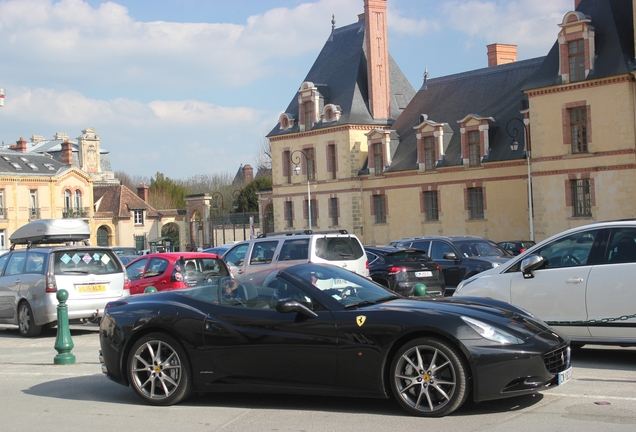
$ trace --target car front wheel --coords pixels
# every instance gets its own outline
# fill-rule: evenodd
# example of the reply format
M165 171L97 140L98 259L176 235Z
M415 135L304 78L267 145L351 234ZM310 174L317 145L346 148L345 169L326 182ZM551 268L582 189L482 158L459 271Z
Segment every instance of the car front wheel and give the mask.
M391 386L394 394L401 406L411 413L419 416L440 417L451 413L460 407L465 401L469 393L469 385L468 368L462 356L454 346L447 342L433 338L418 338L407 343L396 353L391 366Z
M185 351L177 340L166 334L160 333L152 333L138 340L131 350L127 365L127 369L129 380L134 391L144 401L152 405L173 405L186 399L192 394L192 384L191 369Z
M41 334L42 326L35 325L32 309L27 301L23 301L19 306L18 313L18 323L20 335L24 337L33 337Z

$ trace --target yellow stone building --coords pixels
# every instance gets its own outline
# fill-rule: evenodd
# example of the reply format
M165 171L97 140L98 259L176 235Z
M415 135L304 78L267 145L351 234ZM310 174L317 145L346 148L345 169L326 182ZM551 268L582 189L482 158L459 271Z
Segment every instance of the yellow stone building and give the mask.
M555 24L555 45L545 57L516 62L516 46L497 44L488 45L488 68L426 80L415 94L387 52L386 0L365 0L359 22L333 31L300 88L268 137L271 141L273 186L271 194L261 194L262 215L273 214L274 231L297 229L345 229L360 236L364 244L384 244L403 237L423 235L478 235L497 241L530 239L541 240L564 229L595 221L634 217L634 183L636 145L634 51L634 1L573 0L573 10Z

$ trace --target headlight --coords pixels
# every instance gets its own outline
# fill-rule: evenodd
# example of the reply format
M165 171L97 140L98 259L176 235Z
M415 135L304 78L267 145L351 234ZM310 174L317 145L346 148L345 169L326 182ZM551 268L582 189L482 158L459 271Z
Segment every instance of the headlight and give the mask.
M500 329L499 329L475 319L464 316L461 316L461 319L481 336L486 339L503 345L516 344L523 344L522 340Z

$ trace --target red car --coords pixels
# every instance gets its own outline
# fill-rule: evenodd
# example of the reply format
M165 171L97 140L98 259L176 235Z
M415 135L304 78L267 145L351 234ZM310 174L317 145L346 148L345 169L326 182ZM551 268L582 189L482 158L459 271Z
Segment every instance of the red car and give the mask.
M167 253L155 253L142 256L128 264L126 268L130 282L130 291L131 295L144 293L145 289L152 286L159 291L188 288L205 283L213 283L224 277L231 276L228 266L217 254L194 252L169 252Z

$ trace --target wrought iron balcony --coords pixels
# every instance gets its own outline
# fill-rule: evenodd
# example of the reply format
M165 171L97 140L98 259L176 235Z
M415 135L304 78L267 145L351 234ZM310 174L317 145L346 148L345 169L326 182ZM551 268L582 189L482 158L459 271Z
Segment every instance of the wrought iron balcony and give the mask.
M29 208L29 220L34 220L41 219L40 212L40 208Z
M89 214L89 211L88 207L80 207L78 208L70 208L64 209L63 214L63 218L87 218Z

